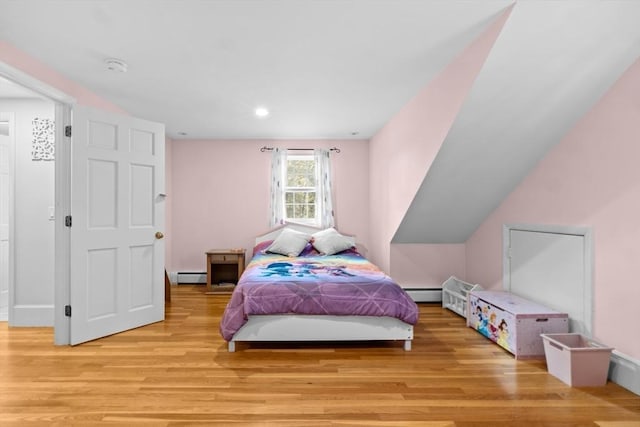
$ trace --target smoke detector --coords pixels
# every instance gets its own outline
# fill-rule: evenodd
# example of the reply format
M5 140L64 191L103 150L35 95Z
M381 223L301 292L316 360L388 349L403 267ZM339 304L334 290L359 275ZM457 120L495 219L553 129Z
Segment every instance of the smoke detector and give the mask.
M109 58L105 60L105 63L108 70L115 72L124 73L126 72L128 67L127 63L121 60L113 58Z

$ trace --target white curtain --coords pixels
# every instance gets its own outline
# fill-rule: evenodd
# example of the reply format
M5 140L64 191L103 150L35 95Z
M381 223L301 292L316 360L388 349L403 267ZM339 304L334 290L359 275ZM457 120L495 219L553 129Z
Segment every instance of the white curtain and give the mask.
M272 152L271 177L271 211L270 226L273 227L285 223L284 190L286 174L287 156L287 151L275 147Z
M330 155L330 151L325 149L314 149L314 157L316 169L316 189L317 215L320 221L320 227L323 228L333 227L335 223L334 218L332 198L331 168Z

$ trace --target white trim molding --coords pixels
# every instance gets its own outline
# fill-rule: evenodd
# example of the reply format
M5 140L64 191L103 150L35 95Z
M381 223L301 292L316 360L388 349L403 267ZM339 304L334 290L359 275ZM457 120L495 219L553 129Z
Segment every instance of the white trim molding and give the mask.
M13 313L11 327L50 327L54 326L54 305L28 305L16 305L12 307Z
M13 320L13 308L15 304L15 207L15 114L12 112L0 112L0 120L7 121L8 125L9 149L8 154L9 176L7 200L8 204L8 239L9 243L8 248L8 284L7 307L0 314L0 321L7 321L10 325Z
M611 381L621 386L638 395L640 395L640 361L636 360L617 351L613 350L610 363L608 376Z

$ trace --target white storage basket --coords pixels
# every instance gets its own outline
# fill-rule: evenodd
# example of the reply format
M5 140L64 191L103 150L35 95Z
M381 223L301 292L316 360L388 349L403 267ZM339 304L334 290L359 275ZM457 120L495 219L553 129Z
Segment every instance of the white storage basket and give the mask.
M454 276L452 276L444 282L442 286L442 306L454 312L463 317L467 318L467 296L470 291L476 289L483 289L478 285L468 283L459 279Z

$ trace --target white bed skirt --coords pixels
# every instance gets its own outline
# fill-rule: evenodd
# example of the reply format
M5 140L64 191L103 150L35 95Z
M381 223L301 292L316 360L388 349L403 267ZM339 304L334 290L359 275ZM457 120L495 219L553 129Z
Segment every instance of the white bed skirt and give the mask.
M413 335L413 325L405 323L398 319L390 317L362 316L305 315L304 315L252 315L227 345L229 352L235 352L235 342L248 341L362 341L385 340L404 340L404 349L410 352Z

